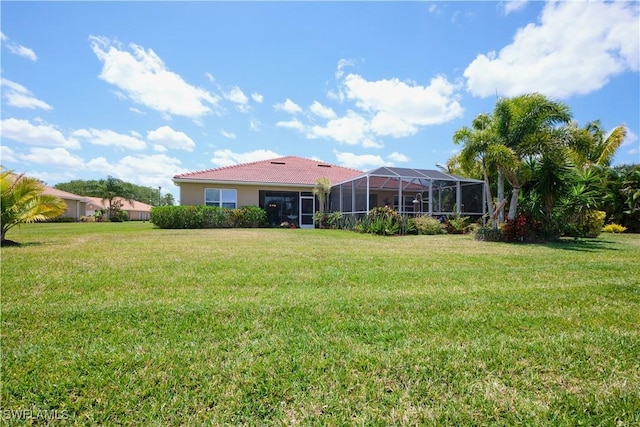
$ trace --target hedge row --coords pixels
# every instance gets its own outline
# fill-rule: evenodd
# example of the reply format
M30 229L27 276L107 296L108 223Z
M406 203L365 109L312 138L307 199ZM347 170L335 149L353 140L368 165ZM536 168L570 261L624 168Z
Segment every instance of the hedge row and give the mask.
M186 229L209 228L249 228L266 227L268 224L266 211L256 206L247 206L235 209L231 209L211 206L198 205L200 206L165 206L153 207L151 210L151 221L156 227L164 229Z

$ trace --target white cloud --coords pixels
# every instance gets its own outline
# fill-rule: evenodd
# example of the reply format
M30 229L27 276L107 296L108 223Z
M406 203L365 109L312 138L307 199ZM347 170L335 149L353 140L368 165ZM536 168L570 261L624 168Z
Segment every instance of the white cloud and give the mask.
M116 166L116 173L125 180L131 182L136 182L142 185L157 187L161 185L168 188L171 177L177 174L188 172L181 166L181 162L179 159L162 154L156 154L153 155L127 156L119 160Z
M291 119L293 120L285 121L280 121L276 123L276 126L281 127L298 130L298 131L303 132L306 130L306 127L300 120L296 119Z
M264 98L263 95L254 92L254 93L251 94L252 99L257 103L262 103Z
M121 134L111 130L105 129L79 129L71 133L77 138L81 138L94 145L119 147L134 150L141 150L146 148L146 143L138 137L134 135Z
M125 181L145 186L169 188L175 187L171 179L174 175L187 172L187 170L181 166L181 160L162 154L155 154L153 155L146 155L126 156L114 163L109 162L106 158L102 157L94 158L87 163L88 168L95 171L102 172L109 171L109 174Z
M506 15L510 14L510 13L518 11L524 8L528 2L528 0L506 0L501 3L505 16Z
M261 122L257 119L253 118L252 120L251 118L249 125L251 130L256 131L260 130L261 126Z
M274 104L274 107L276 111L281 111L286 112L292 114L294 114L302 112L302 108L298 105L289 99L286 99L285 103Z
M232 139L236 139L236 134L232 132L228 132L223 130L220 130L220 134L226 138Z
M422 126L441 124L462 116L464 110L458 101L457 91L460 87L451 83L443 76L438 76L432 79L427 87L410 82L403 82L396 78L388 80L368 81L358 75L350 74L344 78L344 91L348 99L354 100L358 107L381 117L377 122L372 122L372 130L379 135L388 135L396 137L406 136L417 132L417 127Z
M333 119L337 117L337 116L333 109L330 108L323 105L317 101L314 101L310 107L310 111L314 114L322 118L329 119Z
M308 131L307 138L314 138L320 137L333 139L338 142L351 145L361 144L364 148L378 148L382 146L371 137L369 122L362 116L353 111L349 110L345 116L328 121L325 126L314 125Z
M387 157L390 161L395 162L408 162L409 158L405 155L397 152L394 152L387 156Z
M140 110L134 107L129 107L129 110L135 113L142 115L146 115L147 113Z
M239 87L235 86L229 92L225 94L225 98L236 104L236 108L241 112L246 112L250 110L249 101L248 97L244 93Z
M84 160L77 156L70 154L66 149L58 147L53 149L37 147L32 147L29 154L19 156L21 160L38 164L45 164L48 166L52 166L71 169L75 170L84 169Z
M16 107L33 109L38 108L46 110L52 110L51 106L45 102L34 97L30 91L25 87L17 83L4 78L0 79L0 84L4 89L2 94L7 104Z
M168 126L163 126L151 131L147 131L147 138L151 141L170 149L181 149L189 151L193 151L196 146L195 142L191 138L181 131L177 131Z
M29 48L19 44L10 41L8 37L2 33L0 33L1 35L0 39L7 48L13 53L31 60L32 61L37 61L37 56L33 50Z
M343 59L345 58L338 60L337 68L335 73L335 77L336 79L340 79L342 78L344 74L344 70L342 70L346 67L351 67L355 66L355 61L348 59Z
M212 106L217 108L219 101L218 97L201 88L189 84L183 80L181 76L169 70L159 56L151 49L146 50L142 47L132 43L129 47L131 52L122 49L119 44L104 37L91 36L89 39L92 50L103 64L99 78L119 88L127 97L135 102L165 114L182 116L196 119L212 112Z
M98 157L90 160L87 164L88 169L99 172L112 171L116 168L111 164L109 163L105 157Z
M0 145L0 163L4 164L4 162L16 162L19 160L18 159L14 150L13 150L9 147L4 145Z
M631 131L632 130L627 127L625 127L626 131L626 135L621 145L622 146L630 145L637 141L638 141L638 135L637 135ZM607 139L610 134L610 133L606 136Z
M213 164L219 167L229 166L237 164L246 163L270 159L279 157L283 157L281 155L270 150L256 150L251 152L241 153L235 153L228 149L226 150L219 150L214 152L214 157L210 160Z
M339 164L343 166L361 170L367 170L383 166L393 166L393 164L383 160L380 156L367 154L365 155L358 155L348 152L343 152L333 151Z
M40 146L50 146L74 149L80 148L80 143L74 138L68 138L60 131L53 126L47 124L35 125L26 120L10 118L1 121L0 132L3 138L5 138L29 145Z
M553 97L565 97L593 92L605 86L611 77L628 70L640 71L640 34L637 29L640 16L640 5L632 2L549 2L545 6L537 24L529 24L518 31L512 43L496 53L481 54L464 70L464 76L467 80L467 89L474 95L482 97L494 96L497 91L500 95L513 96L530 92L540 92Z

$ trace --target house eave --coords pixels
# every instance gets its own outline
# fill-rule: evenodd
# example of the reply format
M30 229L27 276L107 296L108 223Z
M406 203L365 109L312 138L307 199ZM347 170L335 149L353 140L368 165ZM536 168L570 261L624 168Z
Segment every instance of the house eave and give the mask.
M292 183L277 183L257 181L247 181L225 180L194 179L182 178L173 178L174 184L178 186L183 183L196 184L209 184L214 185L218 184L223 185L254 186L282 187L283 188L298 188L302 187L307 188L313 188L314 184Z

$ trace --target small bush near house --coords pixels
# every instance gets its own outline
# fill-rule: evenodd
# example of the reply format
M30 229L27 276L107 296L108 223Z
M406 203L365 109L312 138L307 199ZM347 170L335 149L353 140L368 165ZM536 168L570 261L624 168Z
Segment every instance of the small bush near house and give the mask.
M112 213L112 215L110 219L111 222L120 222L129 221L129 216L127 212L122 210L117 210L116 212Z
M388 207L377 207L372 209L368 212L367 216L361 219L356 226L354 230L364 233L383 235L392 235L401 234L404 229L405 218L396 211Z
M608 233L621 233L626 232L627 228L621 225L614 223L610 224L607 224L602 230L603 232Z
M435 218L430 216L419 216L409 220L414 223L417 231L417 234L422 235L431 235L446 234L446 229L445 225Z
M518 214L514 219L506 221L502 226L502 234L505 242L538 242L544 240L542 237L542 224L538 221L534 220L531 216L523 214Z
M240 208L231 210L230 214L233 221L233 226L240 228L254 228L265 227L268 225L268 221L266 211L256 206L245 206Z
M475 239L482 241L501 242L505 240L502 230L499 228L494 228L490 226L484 226L486 227L481 227L476 231L475 235Z
M467 232L469 217L456 215L450 218L447 218L444 223L447 233L452 234L463 234Z
M335 229L342 228L343 220L344 216L343 213L338 211L339 212L328 212L330 213L322 212L314 212L314 222L319 225L319 228L324 228Z
M579 238L583 237L592 238L596 238L602 231L606 215L605 211L589 211L578 221L568 224L565 233L566 236Z

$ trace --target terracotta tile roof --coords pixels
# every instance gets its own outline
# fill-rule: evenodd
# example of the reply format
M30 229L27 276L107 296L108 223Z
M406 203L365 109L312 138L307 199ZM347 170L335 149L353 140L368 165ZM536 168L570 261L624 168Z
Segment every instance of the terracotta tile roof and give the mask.
M60 199L75 200L82 202L88 202L88 198L81 196L68 192L51 187L46 186L43 194L54 196L60 198Z
M121 201L122 205L121 209L125 211L143 211L150 212L152 206L138 201L134 200L130 202L116 198ZM98 197L86 197L89 201L87 208L89 210L104 209L108 208L108 200L103 200Z
M178 183L194 181L229 182L298 185L306 185L313 186L318 178L326 176L332 184L344 181L362 174L362 171L335 165L315 160L293 156L287 156L278 158L188 173L173 176L174 182Z
M44 185L43 184L44 189L43 194L52 196L57 197L61 199L72 200L83 202L88 202L88 199L86 197L75 194ZM14 173L10 173L9 178L14 181L26 175L24 175Z

